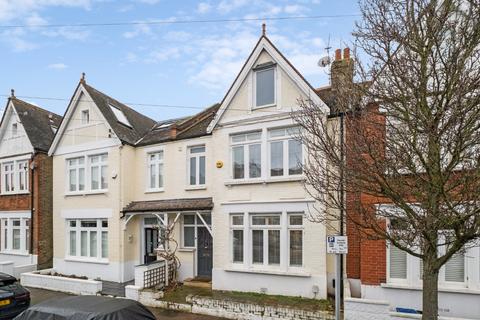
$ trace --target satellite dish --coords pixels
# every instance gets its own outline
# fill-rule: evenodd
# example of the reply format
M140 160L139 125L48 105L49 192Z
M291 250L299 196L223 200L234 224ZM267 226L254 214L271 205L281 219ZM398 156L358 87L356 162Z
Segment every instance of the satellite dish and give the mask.
M329 56L325 56L321 58L318 62L318 66L323 68L328 66L329 64L330 66L330 58Z

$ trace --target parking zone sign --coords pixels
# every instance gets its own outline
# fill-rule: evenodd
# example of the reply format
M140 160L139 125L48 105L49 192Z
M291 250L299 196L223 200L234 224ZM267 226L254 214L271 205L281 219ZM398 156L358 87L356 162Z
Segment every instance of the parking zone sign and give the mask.
M332 254L347 254L348 252L348 241L347 236L328 236L327 239L327 253Z

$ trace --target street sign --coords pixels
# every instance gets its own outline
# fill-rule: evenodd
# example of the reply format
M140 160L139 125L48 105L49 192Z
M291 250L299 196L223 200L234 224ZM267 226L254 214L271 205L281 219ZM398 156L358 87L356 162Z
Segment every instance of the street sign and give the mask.
M327 253L332 254L347 254L348 252L348 243L347 236L327 236Z

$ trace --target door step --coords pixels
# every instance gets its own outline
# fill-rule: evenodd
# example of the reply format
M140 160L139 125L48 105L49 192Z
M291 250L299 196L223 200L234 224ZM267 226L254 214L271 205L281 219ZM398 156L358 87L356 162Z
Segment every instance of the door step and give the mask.
M195 278L188 278L183 281L183 285L191 287L196 287L210 289L212 288L211 278L202 278L199 277Z

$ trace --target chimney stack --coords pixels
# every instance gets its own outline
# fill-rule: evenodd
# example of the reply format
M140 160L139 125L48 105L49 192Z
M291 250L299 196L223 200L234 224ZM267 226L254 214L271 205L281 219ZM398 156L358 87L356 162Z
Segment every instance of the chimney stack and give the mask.
M342 56L342 50L340 49L335 50L335 59L332 63L331 68L331 87L334 98L336 102L334 108L332 108L332 112L336 113L346 108L340 106L340 100L335 97L342 97L349 92L345 92L352 89L353 82L354 64L354 60L350 57L350 48L344 48Z

